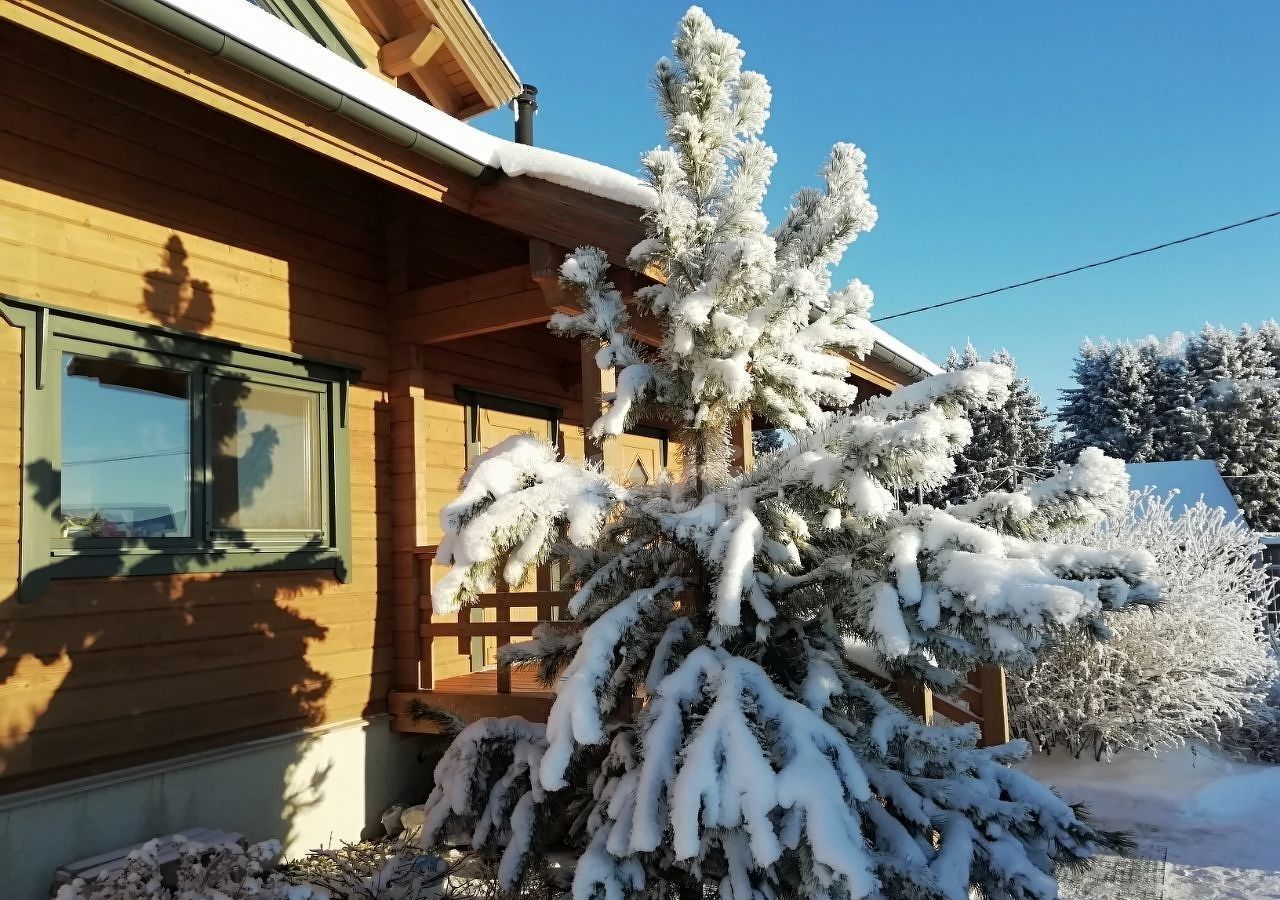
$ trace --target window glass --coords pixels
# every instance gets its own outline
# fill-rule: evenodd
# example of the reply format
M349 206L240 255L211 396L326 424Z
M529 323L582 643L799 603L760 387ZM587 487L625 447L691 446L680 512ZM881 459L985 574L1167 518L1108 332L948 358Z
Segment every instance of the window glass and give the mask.
M229 377L215 377L211 380L210 397L212 524L216 532L300 531L320 533L324 528L320 457L320 395Z
M185 372L161 369L124 361L64 353L62 358L61 469L61 536L72 538L138 538L190 536L191 421L189 376Z

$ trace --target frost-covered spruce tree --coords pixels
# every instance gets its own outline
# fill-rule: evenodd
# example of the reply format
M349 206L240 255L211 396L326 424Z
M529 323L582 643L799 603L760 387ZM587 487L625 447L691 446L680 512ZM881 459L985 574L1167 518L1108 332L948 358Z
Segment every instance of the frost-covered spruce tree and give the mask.
M1205 457L1215 461L1251 525L1262 531L1280 530L1280 418L1275 413L1280 404L1280 387L1275 382L1276 373L1267 341L1270 330L1260 334L1245 326L1236 334L1226 329L1207 326L1187 343L1187 361L1207 423Z
M450 612L551 557L568 563L569 622L546 626L511 656L540 665L557 692L546 726L515 718L480 720L459 733L439 763L421 838L427 844L464 827L474 846L497 855L499 876L512 886L554 846L574 855L574 900L701 897L710 889L726 900L813 898L1047 898L1057 896L1054 865L1077 863L1115 836L1098 832L1046 788L1006 765L1026 752L1023 743L978 750L973 728L926 726L858 675L843 656L849 635L873 644L891 669L946 687L977 663L1031 664L1050 630L1097 619L1103 608L1152 599L1147 554L1060 546L1036 540L1050 526L1094 518L1125 497L1124 469L1094 450L1042 483L945 511L895 500L942 483L970 434L965 412L1005 402L1011 373L988 363L935 377L848 411L854 397L840 355L867 350L869 290L857 282L832 291L829 270L876 215L867 194L863 153L838 145L823 170L824 190L803 190L771 232L760 209L774 156L759 139L771 96L762 76L742 70L739 44L693 8L680 23L673 60L659 63L656 82L669 145L644 157L655 199L631 263L660 269L666 284L642 291L637 304L664 324L662 345L648 349L628 337L628 309L609 280L605 254L580 248L562 266L563 283L582 297L582 313L555 319L555 330L586 340L619 386L592 432L606 440L640 417L676 423L685 455L684 481L625 489L600 470L557 458L554 448L529 436L514 436L481 457L442 516L446 534L437 559L453 568L432 588L435 609ZM728 427L749 408L797 437L748 473L731 472Z
M939 506L969 502L990 491L1015 487L1025 481L1037 479L1052 471L1052 428L1043 405L1028 381L1016 375L1016 364L1011 354L1002 350L992 355L991 362L1004 366L1014 375L1006 400L1000 406L990 409L971 409L967 415L974 435L966 447L955 456L955 471L945 484L925 497L927 502ZM952 350L944 364L947 372L977 366L981 360L972 344L967 344L962 354Z
M1064 390L1058 417L1065 427L1066 435L1059 448L1060 458L1073 459L1085 447L1097 447L1109 455L1131 462L1151 461L1156 458L1154 449L1155 433L1159 423L1154 401L1158 363L1156 346L1152 342L1130 343L1104 341L1098 345L1086 339L1074 366L1075 387Z
M1199 403L1186 358L1186 342L1182 333L1175 333L1154 346L1157 359L1154 378L1153 399L1153 412L1155 423L1152 429L1153 459L1157 461L1173 461L1205 458L1205 449L1208 438L1208 424L1204 409Z
M1085 447L1098 447L1114 455L1115 447L1111 446L1113 432L1111 410L1100 403L1106 383L1110 380L1111 345L1107 342L1099 344L1085 338L1073 363L1073 377L1074 385L1063 390L1057 417L1065 429L1058 448L1060 459L1075 459Z

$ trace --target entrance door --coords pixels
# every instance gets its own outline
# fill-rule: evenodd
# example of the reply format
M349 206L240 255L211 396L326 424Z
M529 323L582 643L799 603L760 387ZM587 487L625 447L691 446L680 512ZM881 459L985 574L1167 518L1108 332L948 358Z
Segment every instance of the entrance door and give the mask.
M612 474L628 487L637 487L655 483L660 472L668 466L668 441L666 433L663 429L639 427L616 438L618 449L616 457L620 471Z
M469 405L468 416L469 431L468 464L509 437L521 434L530 434L542 440L556 440L560 410L511 399L468 392ZM496 664L497 637L485 637L472 639L471 668L475 672ZM536 576L532 571L523 584L502 586L502 590L510 592L533 591L537 589ZM510 610L511 621L536 621L536 608L517 608ZM497 609L473 609L470 613L472 621L493 622L497 620Z

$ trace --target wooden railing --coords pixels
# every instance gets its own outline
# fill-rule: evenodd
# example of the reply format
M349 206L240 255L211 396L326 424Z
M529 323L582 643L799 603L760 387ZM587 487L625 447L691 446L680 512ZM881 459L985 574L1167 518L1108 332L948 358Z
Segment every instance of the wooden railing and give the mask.
M565 606L573 592L554 589L558 580L552 567L544 564L536 569L535 591L502 591L480 595L477 601L460 611L456 622L436 621L433 617L431 601L431 569L437 550L436 546L420 547L415 555L419 570L419 582L422 587L419 632L421 651L422 688L429 690L435 687L432 669L432 643L439 638L456 638L459 655L472 654L475 640L494 639L498 650L520 637L531 637L538 624L557 620L559 609ZM511 693L511 672L498 653L495 659L498 694ZM534 612L534 619L512 620L512 610L525 610ZM494 610L493 621L485 621L484 610ZM479 611L481 618L474 617Z
M914 714L927 723L931 723L936 713L957 724L978 724L981 734L980 745L986 747L1007 743L1010 738L1005 673L1002 667L989 665L979 667L969 674L956 697L950 698L936 694L927 687L913 680L901 679L897 685L899 694Z
M533 591L500 591L480 595L477 602L459 612L459 622L439 621L433 618L431 600L431 571L437 548L431 545L414 551L420 589L418 606L417 653L418 691L437 689L431 660L435 639L456 639L458 655L473 654L475 641L493 638L499 650L517 638L531 637L538 624L556 621L574 592L559 589L559 580L551 565L538 567ZM883 689L895 690L913 713L928 723L938 714L955 723L979 725L982 746L994 746L1010 740L1004 670L997 666L982 666L971 673L955 697L940 696L912 679L900 679L896 684L861 668L858 673ZM496 694L512 694L511 669L502 662L501 654L496 654ZM534 611L533 619L516 620L511 617L514 610ZM485 610L494 610L492 621L481 620ZM509 714L496 707L497 714Z

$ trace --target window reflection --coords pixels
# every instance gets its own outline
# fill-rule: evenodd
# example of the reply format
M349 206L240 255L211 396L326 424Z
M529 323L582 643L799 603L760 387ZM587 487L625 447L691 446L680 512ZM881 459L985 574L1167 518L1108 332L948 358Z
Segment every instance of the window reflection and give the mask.
M121 538L189 537L191 456L190 439L190 389L188 373L150 367L115 359L103 359L63 353L62 390L61 533L62 537Z
M247 532L278 531L317 533L323 531L319 426L320 402L317 394L225 377L213 378L211 389L210 424L212 431L212 518L215 530Z

